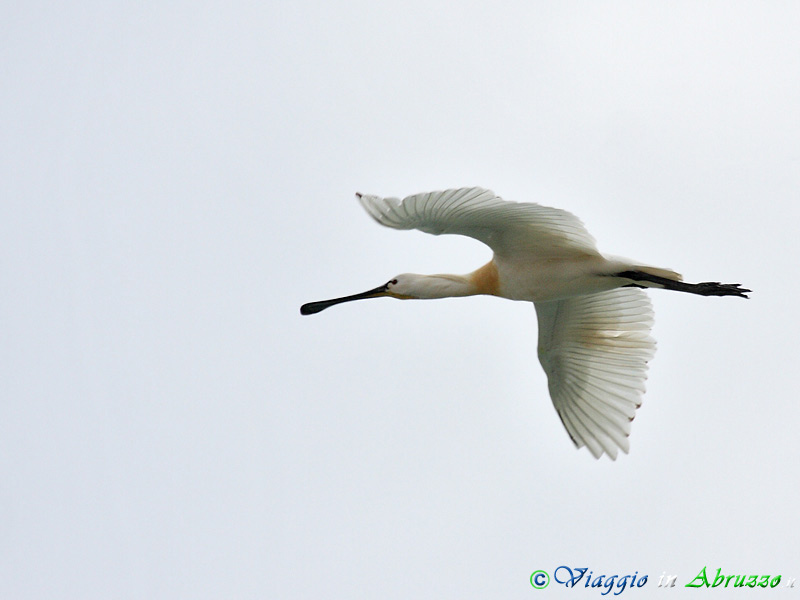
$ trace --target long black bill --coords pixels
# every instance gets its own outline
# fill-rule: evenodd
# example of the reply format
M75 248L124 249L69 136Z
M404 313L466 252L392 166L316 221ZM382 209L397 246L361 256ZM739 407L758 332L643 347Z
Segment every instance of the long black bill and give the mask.
M331 306L342 303L352 301L378 297L386 295L387 284L385 284L372 290L361 293L339 298L314 302L308 303L301 306L300 311L302 315L308 315L315 314Z

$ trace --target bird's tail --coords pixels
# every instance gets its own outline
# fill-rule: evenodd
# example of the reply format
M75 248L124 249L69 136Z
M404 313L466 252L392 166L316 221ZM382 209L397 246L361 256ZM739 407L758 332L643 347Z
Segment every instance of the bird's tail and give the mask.
M635 265L629 270L647 274L661 279L665 279L679 282L683 280L683 276L673 270L642 265Z

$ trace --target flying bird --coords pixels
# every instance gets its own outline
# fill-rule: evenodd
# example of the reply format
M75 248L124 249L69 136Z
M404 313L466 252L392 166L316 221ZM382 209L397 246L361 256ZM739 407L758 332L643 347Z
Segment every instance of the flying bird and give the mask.
M458 234L475 238L490 247L494 255L488 263L467 275L440 274L436 275L400 274L383 285L359 294L305 304L300 309L303 315L314 314L339 303L383 296L401 299L431 299L485 294L534 303L538 322L538 357L547 377L551 400L572 441L579 448L586 446L596 459L606 454L614 461L620 449L628 453L631 422L641 404L648 363L655 351L655 341L650 335L653 323L652 305L642 288L657 288L708 296L736 296L746 298L749 291L738 284L722 284L718 282L685 283L679 273L601 254L581 221L569 212L536 204L505 201L489 190L476 187L417 194L401 199L355 194L363 207L380 225L403 230L415 229L435 235Z

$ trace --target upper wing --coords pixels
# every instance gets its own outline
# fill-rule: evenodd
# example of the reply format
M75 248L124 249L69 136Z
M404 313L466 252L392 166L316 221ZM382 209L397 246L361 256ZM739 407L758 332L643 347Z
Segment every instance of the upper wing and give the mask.
M649 298L640 289L619 288L610 291L549 302L535 302L539 328L539 359L547 375L550 394L554 405L573 442L579 447L586 445L597 459L605 452L613 461L619 448L628 453L630 425L645 389L647 366L655 351L655 342L650 333L653 323L653 312Z
M578 218L568 212L531 203L506 202L489 190L476 187L417 194L400 199L357 194L358 199L370 215L382 225L398 229L416 229L436 235L448 233L466 235L482 241L500 255L520 252L533 253L543 257L569 256L575 254L596 253L595 242Z

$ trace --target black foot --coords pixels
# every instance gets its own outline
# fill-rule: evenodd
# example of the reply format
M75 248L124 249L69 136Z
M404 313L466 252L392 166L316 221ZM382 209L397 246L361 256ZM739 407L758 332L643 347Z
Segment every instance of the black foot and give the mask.
M706 296L734 296L748 298L747 293L751 293L750 289L742 288L740 284L722 284L718 282L704 282L696 284L696 293Z

